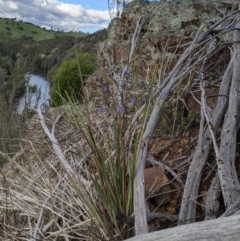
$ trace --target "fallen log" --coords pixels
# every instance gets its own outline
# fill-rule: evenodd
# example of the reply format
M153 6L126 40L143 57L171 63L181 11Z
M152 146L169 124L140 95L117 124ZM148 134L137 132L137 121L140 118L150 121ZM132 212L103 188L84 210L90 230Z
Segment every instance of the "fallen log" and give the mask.
M140 235L126 240L129 241L169 241L167 240L176 241L190 241L194 240L196 241L200 240L202 241L206 240L211 241L228 241L239 240L240 234L240 215L235 215L237 216L223 217L212 220L183 225L172 228L167 229L146 234Z

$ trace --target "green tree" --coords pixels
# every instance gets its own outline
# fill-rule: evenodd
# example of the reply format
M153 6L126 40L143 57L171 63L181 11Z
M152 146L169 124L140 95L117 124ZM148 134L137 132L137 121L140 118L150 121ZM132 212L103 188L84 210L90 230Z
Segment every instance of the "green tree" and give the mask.
M58 106L62 105L66 101L68 101L69 95L72 100L77 101L82 101L82 87L87 77L95 71L96 67L96 56L88 54L80 53L77 58L63 62L57 70L54 79L53 87L51 93L51 102L53 106Z

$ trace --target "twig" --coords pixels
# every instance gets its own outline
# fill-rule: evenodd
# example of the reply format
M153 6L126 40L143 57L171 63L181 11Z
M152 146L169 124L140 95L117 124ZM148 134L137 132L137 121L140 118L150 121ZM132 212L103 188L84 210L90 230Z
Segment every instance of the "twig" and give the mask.
M214 133L213 125L212 124L210 120L209 114L208 114L206 101L205 86L204 87L205 81L205 77L203 73L200 73L200 77L201 83L200 81L201 97L202 109L210 132L212 139L215 152L217 161L218 163L222 158L220 154L216 139Z
M64 156L60 146L58 142L53 133L50 132L45 122L41 109L41 105L39 104L37 111L42 127L46 135L47 135L51 142L54 150L61 163L69 175L70 174L74 174L74 173L71 167L68 163ZM54 133L55 126L56 124L56 120L54 124L53 122L53 126L52 129ZM59 119L59 118L60 117L56 118Z

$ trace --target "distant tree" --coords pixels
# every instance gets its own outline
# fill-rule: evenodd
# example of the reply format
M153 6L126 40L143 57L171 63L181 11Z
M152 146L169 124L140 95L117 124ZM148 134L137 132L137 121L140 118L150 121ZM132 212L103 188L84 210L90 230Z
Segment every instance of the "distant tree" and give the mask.
M21 26L18 26L18 29L22 31L25 29Z

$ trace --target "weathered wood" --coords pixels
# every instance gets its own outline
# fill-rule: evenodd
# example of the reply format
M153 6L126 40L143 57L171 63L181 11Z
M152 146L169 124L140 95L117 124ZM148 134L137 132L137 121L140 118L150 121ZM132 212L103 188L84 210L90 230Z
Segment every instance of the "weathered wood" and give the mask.
M240 78L239 74L240 70L240 31L235 29L234 33L233 56L233 62L234 60L233 69L233 74L230 92L229 95L229 104L227 112L225 115L223 126L221 134L220 157L221 156L220 160L217 160L218 168L218 173L222 191L224 201L226 209L237 201L240 197L240 186L237 173L235 166L236 147L237 137L237 130L239 118L238 117L238 101L240 89ZM236 26L236 29L240 27L239 22ZM240 19L240 16L237 17Z
M235 27L234 43L234 49L232 58L224 75L222 81L221 88L225 86L225 91L220 91L217 105L215 108L212 118L207 118L208 128L202 135L200 134L198 147L195 153L193 160L189 169L184 191L179 217L179 223L195 222L196 212L196 204L202 172L204 166L208 157L212 140L210 139L214 139L214 147L217 159L219 176L222 190L224 190L223 196L226 208L235 202L239 198L240 194L239 189L240 191L239 183L234 163L235 161L236 136L238 103L239 83L238 77L240 69L240 50L239 43L240 35L238 30L239 26L232 26ZM218 207L215 205L220 192L219 187L219 183L217 179L215 179L207 196L208 201L206 211L206 220L214 217ZM226 105L228 102L228 88L230 81L232 81L230 93L229 106L224 122L222 130L220 151L218 149L214 135L214 132L218 127L222 119L222 115ZM205 117L207 114L205 105L205 107ZM217 187L218 191L213 189Z
M235 216L220 218L216 219L207 221L184 225L155 232L138 236L133 238L127 239L127 241L170 241L168 240L175 241L190 241L194 240L209 241L228 241L239 240L240 234L240 214Z
M206 205L205 210L205 220L208 220L215 219L218 215L220 205L220 201L221 187L219 179L218 174L216 174L207 193L205 205Z
M138 235L148 232L146 209L145 204L144 181L144 171L146 160L149 141L152 136L158 120L160 117L162 105L165 102L173 88L175 87L179 80L190 72L194 66L203 62L210 57L212 57L214 52L218 52L224 45L219 45L215 48L207 49L211 44L214 37L210 36L213 29L210 31L203 31L201 27L191 44L182 55L159 89L159 93L152 110L141 140L140 145L141 145L137 154L137 166L136 175L134 181L134 203L135 225L135 234ZM211 145L212 144L211 137L209 130L205 130L203 133L202 139L195 154L194 160L188 173L188 177L184 192L179 218L179 223L186 222L194 222L196 214L196 201L198 194L201 177L203 168L208 157ZM226 98L228 91L229 83L231 79L231 71L229 71L232 67L232 61L229 65L223 80L222 86L227 86L223 93L220 90L217 107L214 111L211 121L213 125L213 129L216 130L219 126L222 120L222 119L228 98ZM215 24L214 26L218 26L226 20L232 19L231 26L229 24L229 30L235 23L234 19L236 14L234 15L229 15L223 20ZM206 54L204 57L203 54L205 49ZM189 66L189 62L194 64Z
M188 171L187 178L185 185L181 206L179 216L179 224L186 223L190 223L195 221L196 213L196 199L198 195L199 191L200 182L202 175L202 171L208 157L212 142L211 136L208 128L199 136L199 142L192 161ZM229 88L232 76L233 60L231 60L224 74L220 88L219 92L219 96L217 104L213 112L212 121L212 125L213 129L217 129L221 122L226 107L228 102L228 97Z
M160 117L161 110L164 102L165 102L173 88L175 87L179 80L190 72L194 65L189 67L186 63L189 59L192 54L196 53L196 48L199 44L198 40L202 33L200 28L194 39L191 44L184 52L179 59L175 66L169 74L162 85L160 89L161 91L154 104L153 110L152 110L143 135L141 143L141 147L138 153L137 162L137 166L136 175L134 181L134 203L135 225L135 232L136 236L148 232L147 216L146 211L145 199L144 178L144 170L148 151L149 141L152 136L158 120ZM198 56L195 65L201 61L205 58Z
M237 200L237 201L230 206L228 208L221 216L222 217L227 217L232 215L236 215L240 213L240 199Z
M192 49L189 47L185 52L178 62L175 67L166 80L166 86L165 86L157 99L152 111L144 133L142 139L141 148L138 154L138 157L136 175L134 181L134 202L135 224L135 234L140 235L148 232L147 216L145 202L145 194L144 175L144 171L146 160L148 149L149 141L151 137L156 126L157 121L159 117L162 105L167 98L171 90L176 83L179 78L177 78L177 73L179 73L181 67L190 54Z

